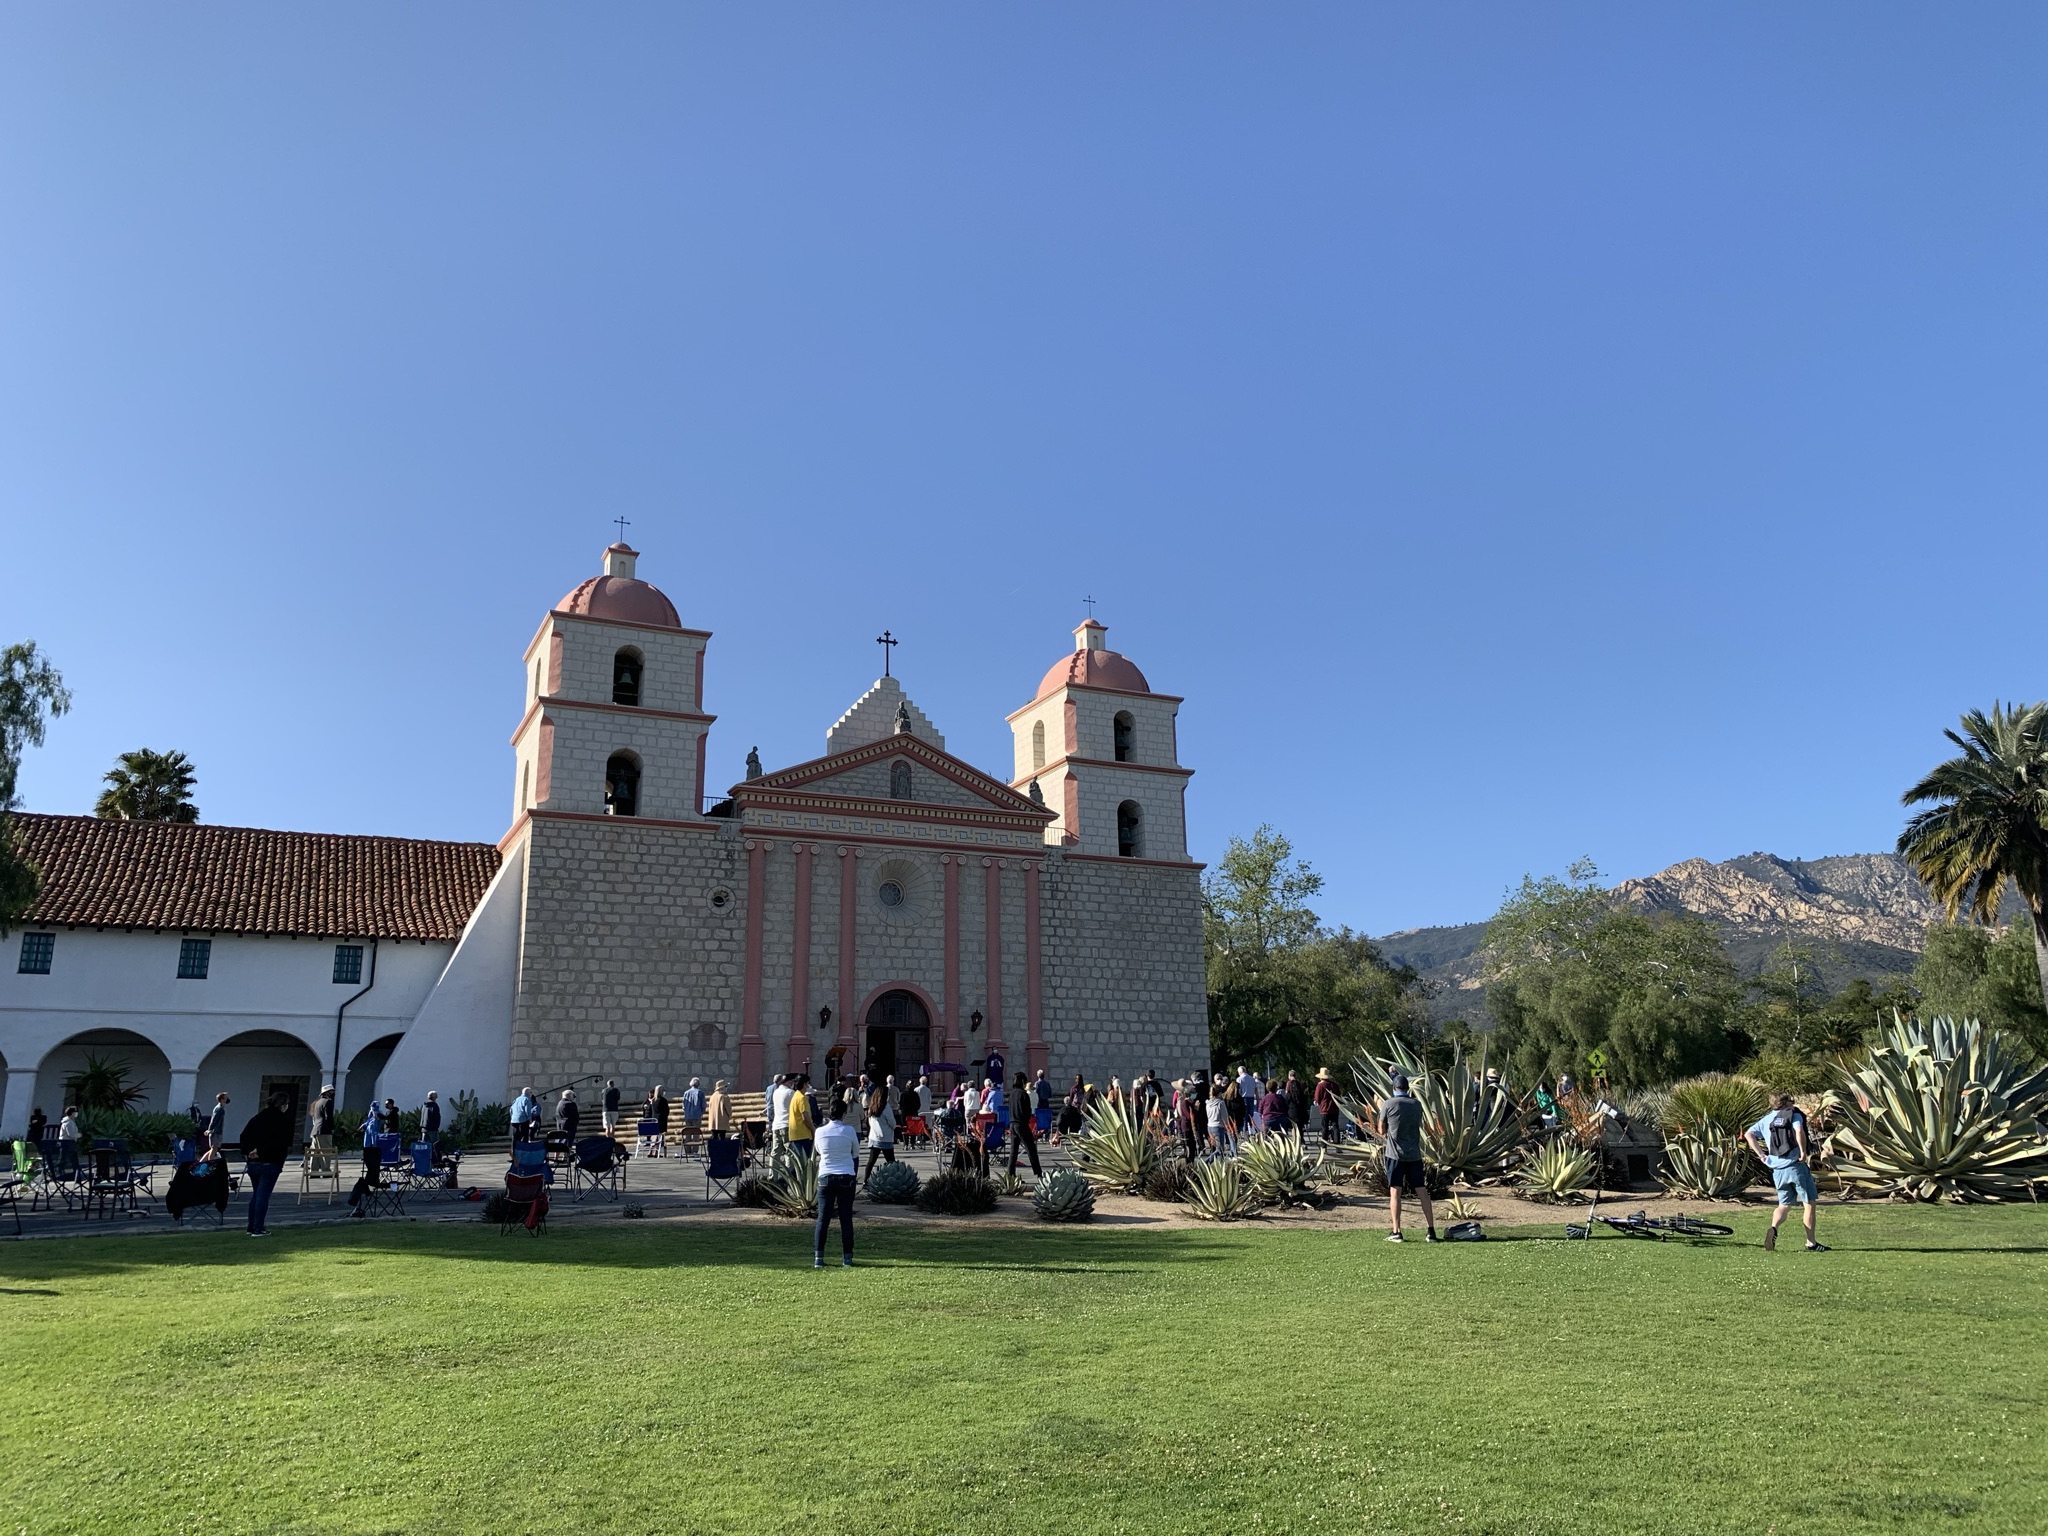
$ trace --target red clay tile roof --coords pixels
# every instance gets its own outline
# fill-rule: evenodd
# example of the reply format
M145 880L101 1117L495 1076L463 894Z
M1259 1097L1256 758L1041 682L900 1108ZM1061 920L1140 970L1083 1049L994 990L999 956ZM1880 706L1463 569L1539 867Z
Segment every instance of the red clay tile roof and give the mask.
M43 889L25 921L40 924L342 937L456 940L501 863L493 845L231 827L100 820L92 817L15 813L11 819L23 847L42 875Z

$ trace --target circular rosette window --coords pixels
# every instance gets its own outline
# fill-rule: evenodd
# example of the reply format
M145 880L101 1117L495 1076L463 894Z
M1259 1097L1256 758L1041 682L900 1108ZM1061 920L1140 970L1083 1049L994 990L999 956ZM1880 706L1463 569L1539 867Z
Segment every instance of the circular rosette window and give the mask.
M873 899L882 916L890 922L909 925L922 921L931 912L933 884L931 876L914 861L902 859L890 859L882 862L872 876L870 887Z

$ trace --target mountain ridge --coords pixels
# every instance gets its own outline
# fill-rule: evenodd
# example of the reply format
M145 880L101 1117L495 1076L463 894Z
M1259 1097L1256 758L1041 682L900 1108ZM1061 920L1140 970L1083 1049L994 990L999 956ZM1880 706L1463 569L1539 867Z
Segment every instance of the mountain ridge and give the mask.
M1649 876L1623 880L1612 888L1617 897L1644 912L1693 913L1719 926L1729 955L1743 975L1757 974L1780 944L1790 941L1810 946L1827 985L1838 988L1857 975L1877 980L1911 972L1924 946L1927 927L1946 916L1900 855L1848 854L1798 861L1758 851L1719 862L1690 858ZM1439 1019L1483 1013L1485 921L1399 931L1374 940L1388 959L1411 966L1434 990L1430 1009Z

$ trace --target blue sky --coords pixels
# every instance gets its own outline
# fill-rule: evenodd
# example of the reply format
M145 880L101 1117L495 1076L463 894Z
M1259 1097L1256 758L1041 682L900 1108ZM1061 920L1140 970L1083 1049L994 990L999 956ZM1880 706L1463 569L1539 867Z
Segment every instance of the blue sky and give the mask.
M143 745L192 755L209 821L491 840L507 824L522 650L547 605L591 572L617 515L691 626L712 629L713 783L819 752L825 727L874 677L880 628L902 636L896 670L964 757L1003 770L1007 728L1093 594L1115 644L1177 694L1197 856L1270 821L1328 877L1323 915L1373 932L1485 916L1515 879L1590 854L1614 877L1760 849L1805 856L1889 847L1901 788L1944 752L1940 731L1963 707L2048 693L2041 657L2048 11L2036 5L1346 5L9 7L0 30L0 641L33 636L63 668L78 700L22 778L31 809L83 812L117 752Z

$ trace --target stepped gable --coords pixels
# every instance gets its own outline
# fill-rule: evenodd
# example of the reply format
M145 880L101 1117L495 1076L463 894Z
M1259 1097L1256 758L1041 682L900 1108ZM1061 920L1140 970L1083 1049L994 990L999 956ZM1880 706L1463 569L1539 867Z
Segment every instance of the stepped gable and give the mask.
M92 817L16 813L11 819L26 854L42 875L43 888L24 920L29 924L296 936L453 941L458 938L500 865L493 845L206 825L104 820Z

